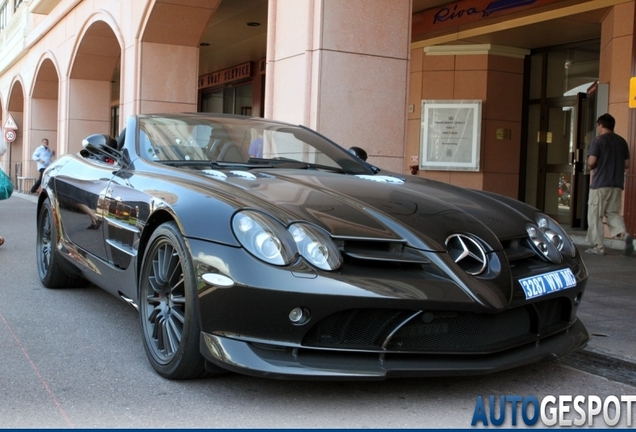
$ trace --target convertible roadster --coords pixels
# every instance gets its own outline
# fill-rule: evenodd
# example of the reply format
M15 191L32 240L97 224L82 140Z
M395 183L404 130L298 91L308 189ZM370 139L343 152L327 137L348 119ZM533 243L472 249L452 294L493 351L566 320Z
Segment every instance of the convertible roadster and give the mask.
M405 376L435 376L488 373L564 356L585 346L590 336L576 315L589 274L571 240L555 221L534 208L510 198L382 170L365 161L366 154L359 147L346 150L309 128L256 118L201 114L131 116L118 139L97 133L86 138L80 153L61 156L46 170L37 207L37 268L43 285L51 289L94 284L119 297L138 310L145 351L154 370L168 379L189 379L229 371L265 377L319 379L381 379Z

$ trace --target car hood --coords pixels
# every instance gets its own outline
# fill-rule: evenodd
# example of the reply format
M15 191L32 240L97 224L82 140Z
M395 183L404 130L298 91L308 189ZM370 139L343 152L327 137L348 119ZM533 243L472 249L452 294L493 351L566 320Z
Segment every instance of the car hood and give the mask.
M210 192L223 190L234 198L237 207L261 210L277 218L286 225L301 220L313 223L327 230L333 237L387 240L405 240L415 247L422 250L445 251L445 240L453 233L469 233L482 239L494 250L501 250L501 239L525 236L525 222L531 220L521 210L525 205L513 200L417 177L393 175L357 176L311 170L207 171L202 174L214 183Z

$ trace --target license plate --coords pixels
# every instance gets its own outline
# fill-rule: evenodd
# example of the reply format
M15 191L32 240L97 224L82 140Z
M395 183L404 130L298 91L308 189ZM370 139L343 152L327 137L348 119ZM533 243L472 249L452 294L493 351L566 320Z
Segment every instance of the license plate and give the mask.
M571 270L568 268L531 277L520 279L519 282L525 293L526 299L530 299L549 294L558 291L576 286L576 279Z

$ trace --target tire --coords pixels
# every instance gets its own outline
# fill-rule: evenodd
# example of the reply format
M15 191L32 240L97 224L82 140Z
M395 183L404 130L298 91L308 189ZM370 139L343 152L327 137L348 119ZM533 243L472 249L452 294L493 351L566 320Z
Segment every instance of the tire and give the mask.
M149 360L154 369L162 376L169 379L186 379L201 378L208 375L205 366L205 361L199 349L200 327L198 316L196 283L194 267L181 234L175 222L167 222L158 227L151 237L141 267L139 287L139 312L144 347Z
M48 288L70 288L89 285L85 279L67 273L60 264L62 258L55 253L58 240L58 234L56 225L50 200L46 199L40 209L37 225L36 252L36 259L39 276L42 284Z

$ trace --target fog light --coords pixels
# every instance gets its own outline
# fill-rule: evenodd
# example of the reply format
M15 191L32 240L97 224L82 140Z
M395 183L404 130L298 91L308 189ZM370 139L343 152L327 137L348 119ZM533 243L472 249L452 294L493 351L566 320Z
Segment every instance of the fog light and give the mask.
M295 324L302 324L306 323L309 319L310 315L308 310L303 308L297 307L290 311L289 316L290 321Z

